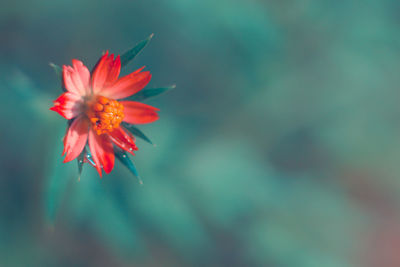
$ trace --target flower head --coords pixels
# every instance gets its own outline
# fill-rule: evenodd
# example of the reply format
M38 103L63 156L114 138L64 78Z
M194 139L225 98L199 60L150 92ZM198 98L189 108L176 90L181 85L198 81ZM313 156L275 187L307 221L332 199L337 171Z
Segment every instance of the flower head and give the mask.
M62 66L63 86L66 91L54 101L54 106L49 109L58 113L70 122L67 132L64 138L64 162L68 162L78 157L88 143L94 165L101 177L103 168L106 173L111 173L115 163L114 146L115 146L134 155L133 151L138 150L135 144L135 137L123 127L121 123L138 124L150 123L158 119L157 108L135 101L121 100L137 93L149 83L152 75L147 71L142 71L143 67L126 76L120 77L121 62L119 54L115 59L113 54L109 55L108 50L100 59L94 68L91 75L88 69L80 60L72 59L72 66Z

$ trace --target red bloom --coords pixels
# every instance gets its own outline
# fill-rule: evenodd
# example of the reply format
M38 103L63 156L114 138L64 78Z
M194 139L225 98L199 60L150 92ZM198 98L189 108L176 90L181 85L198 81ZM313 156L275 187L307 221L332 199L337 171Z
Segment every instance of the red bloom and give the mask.
M68 162L78 157L88 142L95 166L101 177L102 175L101 167L107 174L113 170L115 158L113 145L131 153L137 149L134 136L120 125L122 121L132 124L139 124L150 123L158 119L157 108L136 101L117 101L130 96L142 90L149 82L151 78L150 72L146 71L142 72L142 68L126 76L119 78L121 63L119 54L114 60L114 55L107 53L102 56L91 74L81 61L72 59L72 67L63 65L63 82L66 92L54 101L54 106L49 109L55 111L68 120L72 120L64 138L64 151L65 157L64 162Z

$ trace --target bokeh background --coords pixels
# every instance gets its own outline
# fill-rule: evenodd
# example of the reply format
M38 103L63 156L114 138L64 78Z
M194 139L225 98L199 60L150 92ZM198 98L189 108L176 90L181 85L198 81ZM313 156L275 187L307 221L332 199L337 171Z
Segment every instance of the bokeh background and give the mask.
M333 0L246 0L90 1L16 0L1 2L0 14L0 266L272 266L285 267L400 266L400 94L400 2L392 0L337 1ZM138 139L139 151L133 159L144 181L143 187L119 162L111 174L100 179L93 168L86 164L79 183L76 162L62 164L62 139L66 125L64 119L47 109L61 92L60 82L48 63L70 64L72 58L81 59L91 68L105 49L120 54L152 33L156 35L142 53L124 70L126 74L144 65L154 74L149 87L177 84L176 90L147 102L161 109L159 122L140 127L157 144L156 148Z

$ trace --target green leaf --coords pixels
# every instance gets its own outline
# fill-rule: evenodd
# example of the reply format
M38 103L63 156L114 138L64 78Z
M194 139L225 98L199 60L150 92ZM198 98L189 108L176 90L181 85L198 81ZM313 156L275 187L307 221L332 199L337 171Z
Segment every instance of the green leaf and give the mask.
M47 173L46 186L45 192L46 192L44 197L45 211L48 222L53 226L55 222L57 214L58 209L62 204L68 190L68 189L75 180L76 176L76 166L72 164L64 164L59 152L63 150L63 142L60 141L60 137L64 135L65 129L60 122L59 128L57 124L54 128L58 128L57 133L54 138L50 139L51 145L50 147L54 147L54 149L49 155L47 162L49 162L49 169Z
M143 184L143 182L138 174L137 170L135 166L128 156L128 154L124 151L121 149L117 147L114 147L115 156L124 164L135 177L137 177L138 180L140 184Z
M141 51L148 43L152 38L154 35L155 34L151 34L149 37L144 40L141 41L134 46L134 47L123 54L120 59L121 59L121 67L125 66L126 65L138 55Z
M62 76L62 68L59 66L53 63L49 63L49 65L53 68L55 72L59 79L60 78L61 80Z
M139 101L146 100L149 98L155 97L168 91L175 88L177 86L175 85L171 85L173 86L157 88L146 89L142 90L127 99L134 101Z
M134 125L123 122L124 127L128 129L133 135L153 145L155 144L141 131L141 130L134 126Z

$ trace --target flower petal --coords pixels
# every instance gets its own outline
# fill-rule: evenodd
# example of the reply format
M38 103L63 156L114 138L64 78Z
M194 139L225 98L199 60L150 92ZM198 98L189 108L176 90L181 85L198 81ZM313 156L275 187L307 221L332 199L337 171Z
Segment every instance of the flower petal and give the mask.
M102 177L102 173L101 168L103 168L106 173L110 173L114 167L115 157L111 140L107 134L97 135L93 130L89 130L89 146L91 154L96 165L96 168L99 173L100 177Z
M138 149L136 145L135 144L135 138L129 131L125 131L122 127L119 127L109 134L110 138L116 145L122 149L127 151L134 155L133 151Z
M140 72L144 67L136 71L117 80L116 83L106 88L101 91L102 95L115 99L120 99L128 97L138 92L144 88L148 84L151 79L151 75L149 71Z
M159 117L157 113L158 109L149 105L138 102L132 101L120 101L120 102L124 107L124 117L123 121L124 121L131 124L141 124L150 123L156 121Z
M76 59L72 60L73 66L74 67L63 65L63 77L64 87L70 92L79 95L83 96L90 93L90 89L89 85L90 75L89 70L84 66L82 62Z
M90 94L91 89L90 88L89 84L90 80L90 73L88 69L81 61L74 59L73 58L72 63L74 68L79 75L79 78L76 74L74 78L75 83L80 84L82 84L83 88L85 88L85 91L86 95Z
M87 142L88 136L89 125L89 121L83 116L78 116L72 123L68 129L67 133L64 139L64 150L62 155L67 154L63 163L68 162L76 158L83 150Z
M112 53L109 57L108 50L100 59L96 65L93 72L92 79L92 85L93 93L96 94L102 91L106 87L113 85L117 80L120 72L121 66L120 56L118 55L114 60L114 56Z
M81 106L83 102L81 96L78 95L73 93L67 92L60 95L54 102L53 100L54 106L49 109L56 112L57 112L62 116L68 120L73 118L77 116L81 113Z

